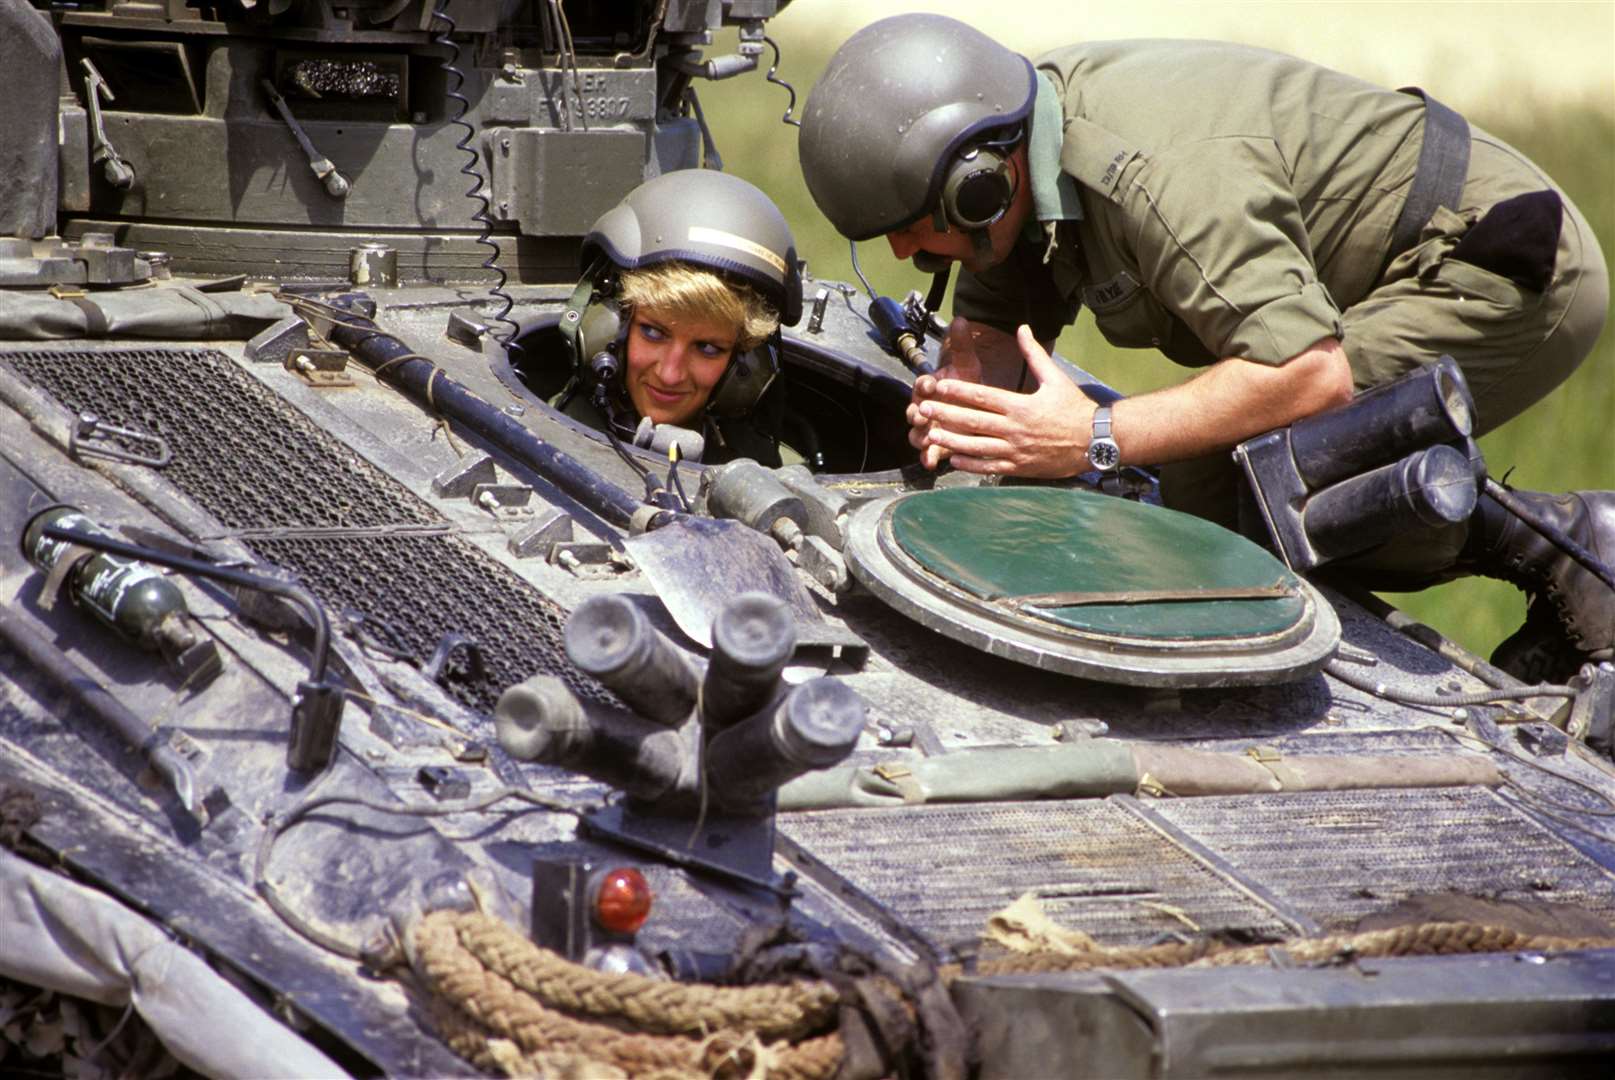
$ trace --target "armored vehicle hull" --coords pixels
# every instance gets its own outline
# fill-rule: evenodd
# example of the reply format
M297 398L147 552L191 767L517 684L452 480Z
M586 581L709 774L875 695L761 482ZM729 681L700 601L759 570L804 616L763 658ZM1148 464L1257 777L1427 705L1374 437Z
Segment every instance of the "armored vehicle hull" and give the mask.
M593 218L648 175L702 163L702 126L690 86L757 67L774 3L250 5L32 6L6 3L20 58L64 91L4 104L12 130L61 130L48 184L31 165L0 273L0 842L0 976L140 1013L170 1053L200 1073L455 1074L534 1070L550 1043L447 989L419 931L428 913L480 911L588 971L634 970L669 983L760 983L771 969L826 980L843 999L832 1069L996 1075L1603 1073L1615 1048L1615 774L1608 743L1615 674L1590 668L1570 687L1528 688L1375 600L1262 556L1277 577L1206 595L1192 551L1182 554L1204 621L1097 626L1072 600L1010 610L943 571L904 501L946 495L973 521L1042 499L1143 542L1168 524L1142 474L1124 500L1088 484L1004 489L918 468L901 432L909 376L844 285L805 279L806 318L781 343L805 463L752 474L614 444L550 406L572 371L556 328L573 287L579 239ZM654 898L642 927L601 920L604 871L634 868ZM725 640L760 591L774 668ZM1109 592L1115 534L1086 538L1105 607L1138 602ZM656 656L626 675L582 640L586 631ZM912 1023L878 1019L869 973L906 1001ZM1284 603L1282 626L1229 613L1229 605ZM700 54L724 24L742 28L736 56Z

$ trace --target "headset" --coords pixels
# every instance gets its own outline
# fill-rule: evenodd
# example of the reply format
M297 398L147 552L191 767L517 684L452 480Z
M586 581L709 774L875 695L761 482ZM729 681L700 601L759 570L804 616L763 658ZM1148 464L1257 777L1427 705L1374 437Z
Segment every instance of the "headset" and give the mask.
M1015 185L1009 170L1008 158L993 148L973 145L960 153L946 167L938 210L947 223L965 229L984 229L1004 216L1013 200Z
M613 411L624 394L628 333L632 321L618 298L618 284L607 263L584 276L569 299L561 321L562 333L572 352L575 384L614 421ZM735 353L710 395L703 412L716 419L731 419L751 414L781 372L780 353L781 331L777 328L768 340L750 350Z
M987 229L1007 213L1016 195L1019 179L1010 169L1009 158L1024 133L1024 126L1017 126L1009 134L966 145L944 167L939 200L933 212L933 227L940 234L955 226L968 234L979 253L991 247Z

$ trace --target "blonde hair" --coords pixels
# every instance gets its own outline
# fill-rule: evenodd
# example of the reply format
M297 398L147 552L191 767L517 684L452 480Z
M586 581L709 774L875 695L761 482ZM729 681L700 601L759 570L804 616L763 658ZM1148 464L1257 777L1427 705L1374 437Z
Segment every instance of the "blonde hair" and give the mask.
M754 287L683 262L674 261L620 273L619 300L629 310L644 309L685 317L733 324L737 330L735 349L739 352L755 348L768 338L779 326L779 314Z

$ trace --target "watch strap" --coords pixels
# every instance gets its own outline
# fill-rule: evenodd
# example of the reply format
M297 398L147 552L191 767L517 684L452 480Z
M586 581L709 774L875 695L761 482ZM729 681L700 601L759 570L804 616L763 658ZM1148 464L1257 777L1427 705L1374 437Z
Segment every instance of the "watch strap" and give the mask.
M1114 472L1119 466L1120 452L1111 434L1112 422L1112 410L1109 405L1097 407L1093 415L1092 430L1088 452L1088 463L1103 472Z

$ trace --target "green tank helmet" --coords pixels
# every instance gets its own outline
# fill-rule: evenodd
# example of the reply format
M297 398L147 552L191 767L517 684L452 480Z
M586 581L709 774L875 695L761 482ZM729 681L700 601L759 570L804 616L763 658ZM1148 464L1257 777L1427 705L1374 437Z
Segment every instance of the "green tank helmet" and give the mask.
M784 217L765 193L739 177L707 169L690 169L663 174L640 185L597 220L582 242L582 261L586 273L603 258L623 270L641 269L673 260L738 278L755 287L778 311L784 325L795 325L801 314L802 290L794 240Z
M994 186L959 182L980 170L967 158L976 143L1025 121L1035 102L1036 75L1030 61L964 23L940 15L910 14L885 18L858 31L839 48L807 99L798 141L805 184L822 212L848 239L865 240L892 232L941 209L944 221L978 229L1002 208L952 204Z

